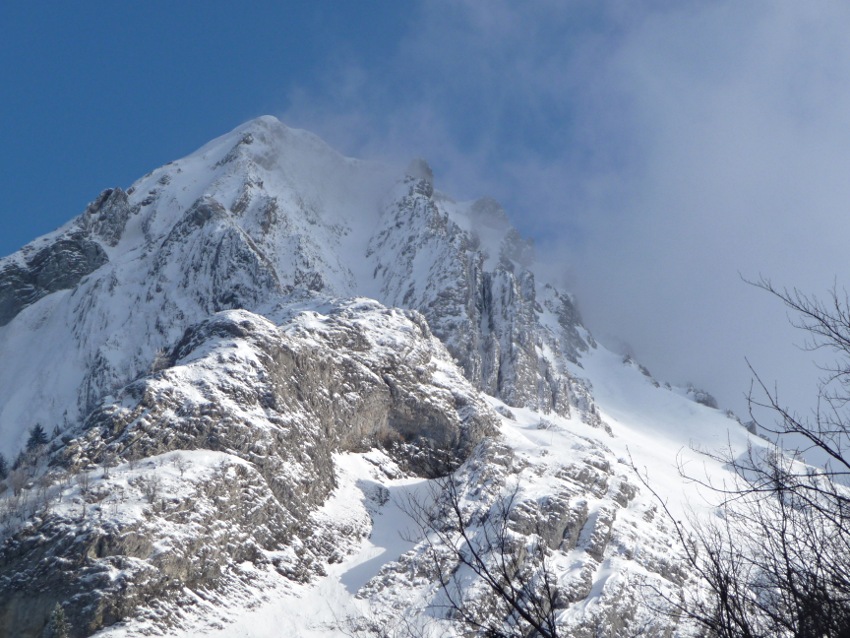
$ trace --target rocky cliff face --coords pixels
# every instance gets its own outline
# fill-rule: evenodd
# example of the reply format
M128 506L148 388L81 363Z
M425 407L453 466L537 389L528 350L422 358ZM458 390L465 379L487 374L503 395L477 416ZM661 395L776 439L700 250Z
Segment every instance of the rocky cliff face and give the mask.
M139 606L184 596L184 591L235 587L241 578L235 566L246 561L270 565L287 579L309 582L322 573L329 549L317 543L310 517L337 485L333 457L338 453L382 448L404 470L426 476L452 471L481 440L496 433L496 416L457 370L421 316L363 301L335 306L303 301L304 311L289 310L279 325L247 311L227 311L191 328L165 357L167 367L137 380L97 407L49 458L48 466L26 478L39 481L40 493L26 492L18 506L35 514L5 541L0 585L0 629L5 635L38 636L55 604L75 600L65 613L82 636L132 615ZM325 529L325 535L344 537L338 530ZM343 555L351 550L344 544L333 549Z
M523 579L550 568L559 581L558 614L571 635L619 636L643 623L662 633L674 625L651 616L632 583L640 574L661 589L683 583L659 520L629 474L615 428L631 422L627 409L599 409L592 384L610 381L583 368L607 357L582 326L572 298L535 276L532 245L520 238L497 203L487 199L464 204L436 191L428 164L417 160L405 172L342 157L313 136L266 117L251 122L182 159L157 169L128 188L104 191L79 218L0 262L0 358L0 449L15 462L0 498L0 633L40 637L59 604L77 636L196 632L205 615L227 636L227 621L261 605L251 591L285 591L303 607L333 582L346 587L340 606L359 605L382 622L412 614L434 620L450 636L459 628L439 615L441 591L428 567L428 544L414 538L400 548L390 514L436 477L453 476L466 508L480 518L508 503L509 531L519 545L542 541L546 550L523 559ZM637 376L628 381L652 395L637 402L689 420L692 403ZM472 583L467 594L478 601L475 612L498 618L500 606ZM37 422L54 434L47 444L25 447L29 431ZM294 635L300 635L301 608L284 606ZM703 421L723 418L701 405ZM345 630L336 620L323 625L328 633Z
M556 356L548 357L541 353L542 340L551 336L543 330L534 274L529 270L532 248L511 229L502 210L491 200L480 200L463 207L435 196L429 179L408 176L396 191L396 196L386 207L382 223L367 250L374 264L374 277L380 284L380 295L387 303L418 309L461 364L467 377L480 389L515 406L526 406L567 416L574 401L564 369L558 373L558 358L588 347L579 336L571 349L560 348L560 335L554 335ZM559 316L564 331L579 324L577 313L565 296L560 301L572 310Z
M82 234L71 234L50 244L28 257L24 255L22 264L9 259L0 270L0 325L6 325L25 308L52 292L73 288L85 276L92 273L109 260L99 244L89 239Z

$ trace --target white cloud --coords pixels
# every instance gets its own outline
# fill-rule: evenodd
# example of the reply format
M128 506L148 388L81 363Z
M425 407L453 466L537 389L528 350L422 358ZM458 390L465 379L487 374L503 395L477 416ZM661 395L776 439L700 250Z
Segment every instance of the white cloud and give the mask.
M579 291L592 326L624 336L643 359L663 373L680 379L688 377L715 390L725 402L739 409L748 374L743 358L748 355L766 378L778 377L785 397L801 406L811 405L810 357L789 346L803 337L788 330L780 304L740 282L738 273L754 279L761 273L779 283L819 293L848 275L841 247L850 230L850 185L841 167L850 166L850 50L841 27L850 15L843 4L818 4L817 17L810 4L770 3L741 15L734 3L717 3L692 11L656 14L628 35L598 76L596 100L618 98L622 117L631 121L626 133L635 150L616 174L626 186L615 202L596 202L592 193L585 199L589 210L604 222L588 222L589 237L576 264ZM590 127L606 127L604 118Z
M842 248L850 230L850 179L850 44L845 35L850 6L842 2L602 2L423 1L399 42L397 55L379 68L366 69L349 60L329 71L320 92L293 94L285 119L315 131L350 154L396 158L425 156L436 168L438 186L463 198L489 194L502 200L523 231L537 236L549 262L561 263L570 276L591 329L623 338L659 377L676 382L693 381L716 393L723 403L741 411L749 377L743 358L748 355L767 379L778 378L789 400L804 404L811 395L808 359L789 344L798 337L787 326L782 308L768 296L742 283L739 277L770 276L775 282L815 292L849 279Z

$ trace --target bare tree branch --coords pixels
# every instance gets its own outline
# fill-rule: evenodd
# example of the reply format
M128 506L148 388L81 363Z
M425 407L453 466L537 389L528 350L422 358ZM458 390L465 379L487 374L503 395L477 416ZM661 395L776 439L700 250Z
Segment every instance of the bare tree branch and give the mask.
M769 388L751 366L754 380L749 399L751 418L761 430L775 437L773 447L749 447L744 454L736 455L731 446L725 451L701 451L731 469L733 478L730 485L695 476L680 465L680 474L717 496L717 519L677 521L641 472L637 474L660 503L672 524L688 563L708 596L689 596L678 610L706 635L727 638L850 638L850 492L845 484L850 472L850 411L850 299L845 291L831 290L826 301L791 290L777 288L763 278L751 284L779 298L792 313L791 323L806 332L805 349L833 351L839 358L835 364L822 368L826 372L817 389L817 406L811 417L801 417L781 403L777 388ZM806 464L801 456L815 450L829 460L819 468ZM803 443L802 450L789 452L780 447L790 434ZM755 415L763 410L773 416L773 423L759 423Z

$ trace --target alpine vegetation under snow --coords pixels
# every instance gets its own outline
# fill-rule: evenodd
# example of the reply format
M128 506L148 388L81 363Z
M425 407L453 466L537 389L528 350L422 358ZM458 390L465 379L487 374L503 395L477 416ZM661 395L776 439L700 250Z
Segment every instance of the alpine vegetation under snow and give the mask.
M695 390L661 386L646 370L597 344L582 324L571 296L535 274L534 251L494 200L459 202L436 190L430 168L418 159L404 172L341 156L312 135L264 116L145 176L127 189L104 190L79 217L0 261L0 450L8 461L0 504L0 634L11 636L390 636L668 636L694 633L674 612L681 591L697 589L672 521L709 512L678 472L693 460L720 482L729 468L694 451L766 445ZM634 467L647 472L672 519L635 474Z

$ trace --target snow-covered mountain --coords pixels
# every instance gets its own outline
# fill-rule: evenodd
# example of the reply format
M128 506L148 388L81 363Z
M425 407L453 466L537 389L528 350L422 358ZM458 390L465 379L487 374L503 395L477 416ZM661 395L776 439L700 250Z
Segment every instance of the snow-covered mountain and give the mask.
M629 459L648 467L675 511L691 499L675 471L695 447L746 446L748 434L736 421L686 395L661 386L639 366L600 347L582 325L571 296L536 277L533 246L516 232L502 208L489 198L461 203L435 189L431 169L417 159L405 171L341 156L313 135L263 116L146 175L129 188L105 190L79 217L0 261L0 449L15 465L0 501L0 634L39 637L60 608L75 636L183 635L250 636L379 635L392 635L401 617L438 636L458 633L433 563L433 544L412 526L410 506L442 498L434 488L450 476L465 514L475 521L504 510L512 543L537 543L515 573L532 581L546 571L557 583L556 616L568 635L621 636L642 628L652 636L677 631L673 619L657 614L647 590L674 591L688 580L672 546L667 522L633 476ZM479 615L505 614L473 577L458 568L456 585ZM31 433L38 425L48 433L48 444L33 444ZM485 527L469 524L471 539L486 533Z

